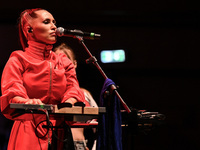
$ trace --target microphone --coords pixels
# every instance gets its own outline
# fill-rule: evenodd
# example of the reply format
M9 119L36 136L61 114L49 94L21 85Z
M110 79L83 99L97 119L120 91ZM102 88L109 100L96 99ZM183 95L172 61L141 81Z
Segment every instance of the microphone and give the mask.
M65 29L62 27L58 27L56 31L57 36L61 37L64 36L72 37L77 36L82 36L83 38L90 39L101 38L99 37L102 35L98 34L91 32L84 32L80 30L74 29L75 30Z

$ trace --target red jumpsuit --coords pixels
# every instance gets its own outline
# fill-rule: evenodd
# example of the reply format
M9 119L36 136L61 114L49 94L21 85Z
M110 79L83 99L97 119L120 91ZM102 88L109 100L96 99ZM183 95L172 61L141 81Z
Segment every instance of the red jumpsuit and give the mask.
M47 45L31 41L28 41L29 47L24 50L26 51L16 51L12 53L4 69L2 76L1 84L2 96L0 97L1 105L2 112L7 105L12 102L12 98L16 96L20 96L24 98L35 98L40 99L43 103L48 104L55 104L62 103L66 100L71 97L75 98L79 101L84 101L88 107L89 105L84 99L84 93L80 90L75 71L74 67L71 61L63 54L57 55L51 51L53 45ZM48 140L47 135L44 139L39 139L35 134L35 128L38 123L44 119L44 115L35 115L34 120L28 121L15 121L12 129L10 137L8 146L8 150L47 150ZM39 134L43 135L45 131L40 125L38 129Z

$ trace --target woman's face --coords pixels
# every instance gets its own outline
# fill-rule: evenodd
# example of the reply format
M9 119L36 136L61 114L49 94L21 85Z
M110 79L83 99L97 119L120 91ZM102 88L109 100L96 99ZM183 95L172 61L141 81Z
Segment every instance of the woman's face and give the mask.
M31 24L32 32L30 33L31 35L29 39L30 40L31 40L47 44L54 44L56 41L56 28L57 30L55 23L56 25L56 22L52 15L47 11L45 10L37 10L35 13L37 14L37 18L34 18L31 22Z

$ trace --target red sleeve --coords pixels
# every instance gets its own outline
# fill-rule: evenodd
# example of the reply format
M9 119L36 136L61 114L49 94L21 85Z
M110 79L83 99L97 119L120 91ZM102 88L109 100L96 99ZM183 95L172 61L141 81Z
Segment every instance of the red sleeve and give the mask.
M64 94L62 101L62 103L66 101L66 100L70 98L74 98L81 102L83 102L87 105L85 106L90 106L88 102L85 99L85 97L83 91L80 89L78 80L77 79L76 72L74 66L67 56L64 54L60 54L61 57L62 55L62 61L64 65L65 70L65 74L67 82L66 89L67 89L65 93Z
M1 107L1 111L2 111L12 102L12 98L16 96L20 96L24 98L28 98L26 91L26 90L23 85L22 76L22 75L24 71L23 64L22 66L22 61L15 56L12 56L11 54L11 56L6 64L2 74L1 82L1 86L2 96L0 97Z

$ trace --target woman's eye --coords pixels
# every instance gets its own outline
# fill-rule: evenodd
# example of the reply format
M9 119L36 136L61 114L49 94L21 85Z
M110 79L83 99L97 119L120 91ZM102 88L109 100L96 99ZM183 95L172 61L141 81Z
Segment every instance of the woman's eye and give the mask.
M54 22L53 20L53 24L56 25L57 25L55 20Z
M43 23L45 24L47 24L51 21L47 20L44 20Z
M52 21L49 19L47 19L43 21L44 24L48 24ZM56 21L53 20L52 22L55 26L56 25Z

